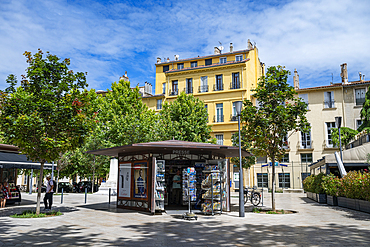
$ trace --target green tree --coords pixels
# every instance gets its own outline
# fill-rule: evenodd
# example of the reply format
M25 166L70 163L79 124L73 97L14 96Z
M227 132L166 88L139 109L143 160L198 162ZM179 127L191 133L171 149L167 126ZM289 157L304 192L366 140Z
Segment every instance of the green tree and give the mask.
M99 119L98 129L96 132L96 138L102 141L101 145L107 147L126 145L143 142L155 141L160 139L163 133L159 123L159 117L153 110L149 110L147 106L142 102L138 87L131 89L130 86L130 82L122 80L121 81L112 83L112 90L109 90L105 96L98 99L99 107L98 121Z
M66 59L62 61L57 56L47 53L46 58L43 53L39 48L38 52L33 55L29 52L23 53L27 59L28 66L26 70L26 75L22 76L21 86L17 87L17 80L15 76L10 75L7 80L9 87L1 92L0 105L0 128L4 133L4 137L8 143L11 143L19 147L21 152L26 154L30 159L41 163L38 185L37 206L36 211L38 215L40 211L41 184L43 179L43 173L44 163L58 160L61 154L73 149L80 145L92 127L94 114L90 113L89 100L89 94L86 90L82 91L87 85L85 74L81 72L75 73L67 67L70 65L70 60Z
M244 100L244 107L242 111L241 118L244 124L242 128L242 135L245 141L251 142L251 146L249 150L256 156L267 156L272 162L272 209L275 210L275 161L281 160L285 153L284 144L284 139L290 132L299 130L306 132L310 129L305 115L307 111L307 104L297 97L297 94L293 87L288 85L287 80L290 73L281 66L272 66L267 69L267 74L259 79L257 87L253 96L259 102L258 106L254 106L250 100Z
M188 95L184 92L181 92L177 99L170 103L166 101L163 106L161 113L163 127L166 131L165 135L165 139L173 139L185 141L198 142L210 142L214 143L217 141L213 138L211 138L211 126L207 126L208 120L208 114L207 109L202 101L192 95Z
M341 127L341 141L342 147L344 147L350 143L355 137L359 132L350 128L346 127ZM338 147L339 147L339 133L338 128L332 128L331 133L333 144Z
M367 129L368 133L370 130L370 90L368 90L367 91L365 97L365 101L363 104L363 106L360 113L361 114L362 124L358 129L359 133L360 132L365 129ZM368 88L370 89L370 87Z

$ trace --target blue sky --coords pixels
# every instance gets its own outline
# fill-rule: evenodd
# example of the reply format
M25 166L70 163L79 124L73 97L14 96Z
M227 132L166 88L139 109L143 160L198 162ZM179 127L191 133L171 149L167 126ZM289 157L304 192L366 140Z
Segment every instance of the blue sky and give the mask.
M236 50L245 49L248 38L257 45L261 61L267 66L284 65L291 71L298 70L301 87L329 85L333 72L334 82L340 82L340 64L348 63L349 81L358 80L358 72L365 74L365 79L370 79L370 1L365 0L347 1L343 0L255 1L101 1L83 0L79 1L55 0L0 0L0 89L6 89L6 77L12 73L20 79L27 65L23 54L26 50L34 53L40 48L62 58L71 58L71 68L75 71L88 72L89 88L102 89L110 88L111 84L127 71L132 85L143 85L145 81L155 84L155 67L156 57L173 59L175 54L179 54L181 58L185 58L213 54L213 46L218 46L220 41L226 48L232 41Z

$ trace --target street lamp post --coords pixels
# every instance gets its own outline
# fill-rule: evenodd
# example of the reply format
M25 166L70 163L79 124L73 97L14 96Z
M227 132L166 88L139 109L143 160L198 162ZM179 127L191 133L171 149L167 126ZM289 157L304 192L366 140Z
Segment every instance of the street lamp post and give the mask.
M238 101L236 102L235 103L235 107L238 118L238 124L239 144L239 217L245 217L244 202L244 195L243 176L242 164L241 145L240 125L240 118L242 106L242 101Z
M338 129L339 139L340 153L341 161L343 162L342 150L341 143L341 131L340 133L341 123L342 117L340 116L336 117L335 118L336 126Z

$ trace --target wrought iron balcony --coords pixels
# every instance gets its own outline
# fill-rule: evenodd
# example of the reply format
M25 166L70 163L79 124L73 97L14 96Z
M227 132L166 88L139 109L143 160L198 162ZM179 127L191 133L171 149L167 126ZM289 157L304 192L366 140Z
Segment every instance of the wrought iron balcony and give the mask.
M327 100L329 101L324 101L324 108L335 108L335 101L331 100Z
M214 89L212 90L216 91L220 91L224 90L224 86L222 82L221 85L219 82L218 84L214 84Z
M193 87L188 87L190 88L185 88L184 91L186 94L192 94L193 92Z
M236 116L230 115L230 121L238 121L238 116Z
M169 91L169 95L172 96L178 95L178 91L176 88L175 90L171 90Z
M298 149L312 149L313 147L313 142L312 140L309 140L305 141L300 141L298 145Z
M240 82L233 82L231 83L230 84L230 89L240 89Z
M209 89L208 85L202 85L204 86L199 86L199 92L198 90L199 93L208 92L208 87Z
M356 106L363 105L364 101L365 103L365 98L356 98Z
M224 122L224 116L222 115L215 115L213 121L214 122Z

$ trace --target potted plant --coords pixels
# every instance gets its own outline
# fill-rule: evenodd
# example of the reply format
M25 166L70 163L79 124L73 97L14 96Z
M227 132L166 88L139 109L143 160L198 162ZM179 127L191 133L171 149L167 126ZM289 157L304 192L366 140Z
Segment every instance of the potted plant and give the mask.
M323 181L323 177L325 177L325 176L322 172L314 177L313 185L314 189L315 194L316 192L317 202L321 203L325 203L327 202L327 198L323 187L322 185Z
M340 179L332 174L330 174L328 175L323 177L323 179L322 186L327 196L327 204L329 205L336 206L338 205L338 201L337 198L340 192L339 187L340 189L340 183L341 183Z
M314 192L313 183L315 175L309 175L303 182L303 186L304 190L307 194L307 198L311 199L316 201L316 194Z

